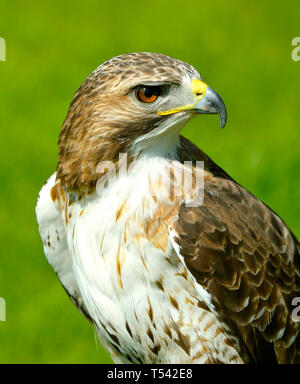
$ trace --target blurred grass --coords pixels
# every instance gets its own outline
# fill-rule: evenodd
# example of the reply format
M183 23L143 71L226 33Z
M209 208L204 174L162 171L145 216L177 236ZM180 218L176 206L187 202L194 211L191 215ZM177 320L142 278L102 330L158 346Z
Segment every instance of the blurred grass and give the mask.
M300 35L299 17L300 5L299 0L280 2L256 1L250 3L220 0L210 2L153 0L102 2L94 0L80 1L4 1L0 5L0 36L7 40L7 62L0 62L0 157L1 193L0 204L0 295L7 301L7 321L0 323L0 363L82 363L111 362L108 353L95 343L93 329L72 304L58 282L54 273L44 257L34 214L34 208L39 190L56 165L58 134L74 92L88 74L106 59L119 54L135 51L148 51L164 53L186 61L198 68L207 82L223 96L229 113L229 121L225 130L219 130L217 117L201 116L186 127L183 133L195 142L239 182L267 203L283 218L296 234L300 237L300 165L299 146L300 142L299 109L300 62L293 62L291 58L291 39Z

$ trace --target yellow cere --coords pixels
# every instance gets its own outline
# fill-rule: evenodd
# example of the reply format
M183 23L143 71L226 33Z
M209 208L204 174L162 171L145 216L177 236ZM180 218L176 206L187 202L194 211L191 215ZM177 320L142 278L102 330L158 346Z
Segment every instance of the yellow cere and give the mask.
M208 85L200 80L198 79L193 79L192 84L192 90L195 95L197 99L197 102L201 100L205 95Z
M196 102L192 104L188 105L184 105L167 111L157 111L157 114L163 116L172 114L177 113L183 111L187 111L192 109L205 95L208 85L200 80L198 79L193 79L191 86L192 91L194 94L196 98Z

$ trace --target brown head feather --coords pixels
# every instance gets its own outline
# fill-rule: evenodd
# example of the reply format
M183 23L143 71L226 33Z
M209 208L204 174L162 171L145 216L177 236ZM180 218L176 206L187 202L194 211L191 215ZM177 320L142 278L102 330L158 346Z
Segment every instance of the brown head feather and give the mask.
M197 74L196 70L188 64L161 54L149 53L133 53L116 57L99 66L84 82L75 94L62 128L59 140L59 153L57 171L57 176L61 181L62 185L71 190L91 189L95 187L96 182L99 177L96 172L97 164L101 161L117 161L121 152L127 152L129 146L135 138L156 128L166 117L155 114L145 116L144 110L139 108L132 102L129 93L135 86L151 81L167 81L171 83L180 83L184 75L188 74L193 75Z

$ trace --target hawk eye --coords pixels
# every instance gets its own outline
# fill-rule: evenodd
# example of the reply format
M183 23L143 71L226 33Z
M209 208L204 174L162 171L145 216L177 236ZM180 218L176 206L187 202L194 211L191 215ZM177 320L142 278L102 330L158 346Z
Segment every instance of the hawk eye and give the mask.
M161 92L161 87L157 86L139 86L137 89L136 94L137 98L141 101L147 103L151 103L155 101L159 96Z

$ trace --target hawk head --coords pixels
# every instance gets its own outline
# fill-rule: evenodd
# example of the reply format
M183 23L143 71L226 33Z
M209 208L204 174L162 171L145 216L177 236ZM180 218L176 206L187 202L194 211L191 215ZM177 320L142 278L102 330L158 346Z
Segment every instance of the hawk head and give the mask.
M113 58L101 65L86 79L73 98L59 138L59 160L57 170L57 176L66 187L71 190L78 190L84 188L92 188L97 180L96 168L98 163L106 160L117 161L121 152L136 156L141 152L151 148L166 154L178 143L180 130L189 120L197 114L206 113L219 114L221 127L225 127L226 119L226 108L220 96L202 81L197 70L190 65L181 61L161 54L147 53L132 53Z

